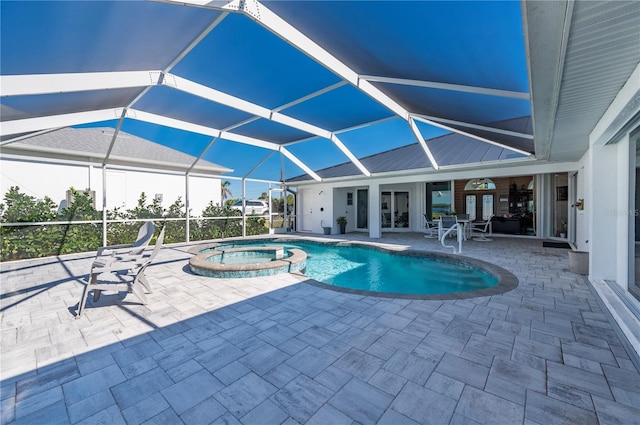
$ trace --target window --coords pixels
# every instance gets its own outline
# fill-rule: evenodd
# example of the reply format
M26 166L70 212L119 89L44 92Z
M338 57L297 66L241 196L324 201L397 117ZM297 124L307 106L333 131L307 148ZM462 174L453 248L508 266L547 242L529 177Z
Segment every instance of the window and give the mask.
M490 179L486 178L476 178L478 179L473 179L468 182L465 186L464 191L478 190L495 190L496 186L494 182Z
M434 182L426 183L426 204L425 209L427 216L430 220L437 220L442 215L447 215L452 210L451 191L451 183L447 181L445 182Z

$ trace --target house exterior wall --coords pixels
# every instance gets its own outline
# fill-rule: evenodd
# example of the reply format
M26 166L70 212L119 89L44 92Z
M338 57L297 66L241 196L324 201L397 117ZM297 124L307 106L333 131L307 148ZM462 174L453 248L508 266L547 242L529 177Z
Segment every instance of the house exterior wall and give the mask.
M338 215L333 206L334 202L333 189L330 185L319 184L311 186L305 186L300 189L296 198L297 224L297 231L308 231L315 234L324 234L323 227L332 227L332 234L339 233L335 221Z
M500 202L500 199L509 198L510 190L511 185L515 183L518 188L527 187L531 181L533 177L529 175L530 176L501 177L489 177L494 183L497 189L485 192L495 194L494 203L494 215L501 216L509 213L509 202ZM465 197L467 194L474 193L480 194L485 191L472 192L463 190L469 180L456 180L454 184L454 199L453 206L456 212L460 213L464 213L466 208Z
M66 205L66 191L71 187L80 190L88 189L95 191L96 209L102 209L103 191L103 176L102 167L97 164L54 161L15 156L7 157L3 155L0 159L0 190L3 196L11 186L19 186L21 191L40 199L48 196L61 207ZM147 195L147 202L151 202L156 194L162 194L162 207L167 208L180 197L185 204L185 175L119 168L107 168L107 208L112 209L117 206L128 208L135 207L142 192ZM215 203L220 203L220 177L189 176L189 183L191 216L199 216L212 199Z
M381 237L381 227L380 192L391 190L405 190L410 192L410 228L405 230L422 231L423 227L422 215L425 211L425 182L453 181L460 182L452 187L453 197L461 203L464 185L469 179L486 177L507 184L506 193L508 193L508 185L513 183L514 177L518 185L528 184L533 176L544 174L577 171L581 164L577 162L553 163L525 163L506 166L499 164L488 165L474 170L469 169L421 172L411 174L348 178L324 182L297 182L298 192L297 200L298 224L304 214L302 207L313 211L312 215L307 213L307 219L312 222L306 230L316 234L323 234L321 223L332 228L332 233L337 234L339 230L335 222L337 217L346 213L348 220L347 231L355 231L356 213L356 194L358 189L369 188L369 236L373 238ZM346 195L349 191L354 193L354 207L352 211L345 209ZM538 229L538 237L544 237L543 233ZM536 202L543 202L538 194ZM539 216L542 209L538 206ZM327 193L332 199L326 199ZM303 200L306 195L311 198ZM299 225L297 230L303 230ZM324 212L320 211L324 206ZM584 238L584 234L578 237Z
M630 265L630 259L635 250L632 242L635 217L635 183L631 172L635 173L635 144L630 135L640 127L640 120L636 117L640 110L640 64L636 69L589 136L589 151L585 154L588 194L587 207L592 199L592 207L584 209L589 211L590 250L591 254L589 279L600 279L615 280L622 289L628 290L630 272L634 269Z

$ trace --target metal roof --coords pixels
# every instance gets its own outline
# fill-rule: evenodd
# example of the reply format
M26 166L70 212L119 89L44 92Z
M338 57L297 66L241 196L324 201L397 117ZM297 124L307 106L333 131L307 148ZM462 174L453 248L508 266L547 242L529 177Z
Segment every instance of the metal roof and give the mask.
M525 158L526 156L497 146L454 133L432 139L427 142L437 162L443 166L466 164L477 164L486 161L496 161L519 158ZM404 171L432 169L431 163L422 153L422 149L418 142L376 154L361 158L362 163L374 174ZM359 170L349 161L335 166L317 170L318 175L324 179L356 176L360 175ZM530 117L525 117L492 124L497 128L530 131L532 126ZM312 180L308 175L301 175L290 179L289 182L300 182Z
M322 178L314 170L348 161L364 176L373 173L361 158L355 135L363 132L378 152L417 142L421 156L436 169L452 161L465 165L467 154L441 152L437 142L425 142L444 131L464 136L464 152L474 151L478 143L487 144L488 158L503 155L496 148L544 159L577 160L586 147L586 136L639 62L640 1L504 1L243 1L166 0L138 2L0 2L0 135L4 144L23 134L81 124L107 125L161 143L185 153L235 169L234 175L277 180L303 172L317 180ZM491 124L532 116L533 126L507 131ZM403 130L393 135L381 129L390 120L403 122ZM322 156L308 146L324 147Z
M203 160L198 161L195 157L124 132L120 130L111 151L109 151L115 130L111 128L63 128L20 140L7 145L3 149L3 154L9 153L38 156L59 156L66 159L84 161L90 160L102 163L107 157L109 164L135 167L152 168L186 172L188 169L195 173L202 173L218 175L231 172L231 169Z

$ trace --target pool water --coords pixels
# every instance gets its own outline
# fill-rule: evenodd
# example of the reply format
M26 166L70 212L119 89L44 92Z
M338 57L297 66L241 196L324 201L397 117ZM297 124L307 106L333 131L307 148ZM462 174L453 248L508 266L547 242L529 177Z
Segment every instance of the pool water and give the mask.
M407 294L444 294L471 291L489 288L497 285L498 279L489 273L463 263L435 258L416 257L403 255L395 255L370 249L353 246L347 247L303 242L289 243L254 243L230 244L215 248L219 249L246 246L284 246L285 250L295 248L305 251L308 254L305 275L317 281L335 286L351 289L384 293Z
M257 264L265 262L273 261L275 258L275 254L271 253L253 252L244 252L242 253L231 253L213 257L212 257L207 261L223 264Z

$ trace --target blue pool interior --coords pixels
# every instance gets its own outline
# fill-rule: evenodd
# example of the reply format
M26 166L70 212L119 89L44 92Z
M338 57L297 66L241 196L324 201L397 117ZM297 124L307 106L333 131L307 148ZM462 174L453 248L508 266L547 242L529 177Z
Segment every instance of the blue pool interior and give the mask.
M276 257L275 253L259 252L252 252L239 252L225 253L224 255L208 257L208 261L215 262L222 264L255 264L273 261Z
M444 294L471 291L489 288L497 285L498 279L491 274L463 263L435 258L395 255L371 249L354 246L348 247L306 242L285 243L249 241L223 245L200 251L205 252L214 249L225 249L250 246L284 246L285 250L296 248L304 251L308 254L305 275L317 281L331 285L345 288L383 293L410 294Z

